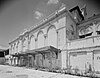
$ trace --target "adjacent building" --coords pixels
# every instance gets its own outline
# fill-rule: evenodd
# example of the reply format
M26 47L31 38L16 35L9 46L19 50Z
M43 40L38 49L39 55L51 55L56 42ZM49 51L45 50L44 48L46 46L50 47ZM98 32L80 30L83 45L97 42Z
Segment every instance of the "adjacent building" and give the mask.
M5 58L8 54L9 56L9 49L0 49L0 64L5 64L6 59Z
M53 69L51 68L60 69L65 69L70 67L70 69L74 69L77 68L80 70L85 71L85 69L89 66L91 66L92 69L98 71L100 70L100 42L99 36L100 34L100 14L96 15L91 16L93 17L86 18L85 15L85 11L83 10L79 10L81 9L77 6L69 10L66 9L66 6L65 6L63 7L62 7L46 18L41 21L36 25L28 29L23 33L19 35L16 39L12 40L9 44L10 56L11 54L10 60L10 64L12 65L16 65L34 67L41 67L48 68Z

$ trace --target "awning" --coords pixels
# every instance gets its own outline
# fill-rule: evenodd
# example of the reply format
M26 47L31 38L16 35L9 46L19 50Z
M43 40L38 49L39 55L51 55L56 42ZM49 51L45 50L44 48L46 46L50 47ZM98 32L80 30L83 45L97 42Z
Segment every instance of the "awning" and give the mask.
M61 50L56 48L52 46L48 46L44 47L32 50L24 51L26 52L16 53L15 55L11 55L16 57L21 56L31 54L39 54L51 52L57 52L55 53L60 52L61 52Z
M60 52L60 49L58 49L52 46L45 46L47 47L37 48L39 49L30 50L24 53L29 54L35 54L44 53L53 52L57 52L55 53Z

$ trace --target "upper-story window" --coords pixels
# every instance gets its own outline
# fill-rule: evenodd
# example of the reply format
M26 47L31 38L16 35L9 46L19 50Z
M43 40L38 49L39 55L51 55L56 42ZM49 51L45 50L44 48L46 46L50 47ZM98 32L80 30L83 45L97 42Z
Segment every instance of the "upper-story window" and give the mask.
M92 35L93 31L92 27L88 26L90 27L85 27L80 30L79 32L79 36L80 38L84 38Z
M100 35L100 23L97 27L97 31L96 29L97 35Z
M12 51L14 53L15 46L13 44Z

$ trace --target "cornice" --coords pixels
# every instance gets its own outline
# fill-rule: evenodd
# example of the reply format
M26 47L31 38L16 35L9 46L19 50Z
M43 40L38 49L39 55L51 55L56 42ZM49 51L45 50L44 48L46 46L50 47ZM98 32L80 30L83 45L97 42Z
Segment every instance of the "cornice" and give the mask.
M61 15L68 12L66 8L67 7L64 7L56 11L50 15L46 18L42 20L37 24L34 26L29 28L27 31L20 35L19 36L18 38L13 40L14 41L9 42L9 44L13 43L14 42L21 37L26 35L26 34L31 32L46 24L48 24L48 23L56 18Z
M82 25L81 25L89 22L92 22L92 21L97 21L98 19L100 19L100 14L94 15L78 23L77 23L78 26ZM97 20L96 20L97 19Z
M32 29L29 30L29 32L33 31L46 24L53 20L64 13L67 12L66 8L65 8L61 11L59 11L59 10L50 15L45 19L40 21L39 24L35 25Z

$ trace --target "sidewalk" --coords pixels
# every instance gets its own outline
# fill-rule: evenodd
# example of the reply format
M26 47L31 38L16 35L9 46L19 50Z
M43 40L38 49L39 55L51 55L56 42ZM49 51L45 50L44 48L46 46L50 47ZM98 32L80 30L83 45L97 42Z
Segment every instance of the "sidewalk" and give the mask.
M0 78L88 78L86 77L82 77L74 76L66 74L56 73L49 72L36 70L32 69L30 69L23 67L16 67L4 65L0 65Z

